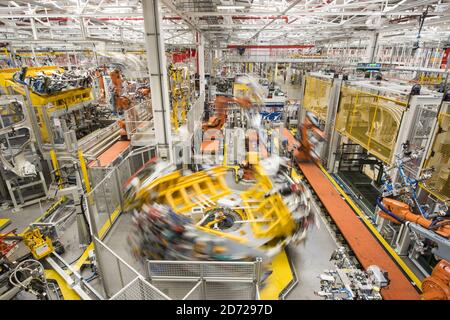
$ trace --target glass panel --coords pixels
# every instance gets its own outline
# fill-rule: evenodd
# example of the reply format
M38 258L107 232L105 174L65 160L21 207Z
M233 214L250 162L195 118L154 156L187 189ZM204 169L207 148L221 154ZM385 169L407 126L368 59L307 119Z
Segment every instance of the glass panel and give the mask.
M391 161L403 113L406 105L404 102L362 91L356 90L348 86L344 86L341 90L341 96L336 123L336 130L343 134L353 141L359 144L381 160L390 163Z
M303 105L305 109L315 114L318 118L322 120L326 120L328 105L329 97L331 89L331 80L320 79L316 77L312 76L307 76L306 78L305 91Z

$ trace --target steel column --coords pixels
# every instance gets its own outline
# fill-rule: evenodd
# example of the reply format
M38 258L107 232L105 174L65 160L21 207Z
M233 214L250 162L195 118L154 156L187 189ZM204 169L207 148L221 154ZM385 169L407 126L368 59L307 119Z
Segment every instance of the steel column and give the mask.
M197 45L198 65L199 85L199 92L200 96L205 93L205 67L204 46L204 38L202 34L198 33L197 34Z
M170 105L167 74L164 39L161 28L161 10L159 1L155 0L142 0L143 10L145 34L144 37L145 42L148 68L150 79L155 134L158 152L158 156L169 160L173 159L170 117Z
M336 155L336 150L338 146L339 136L338 132L335 130L336 118L339 105L340 93L343 80L338 78L334 78L332 84L330 95L328 102L328 106L326 123L325 128L325 135L326 139L325 144L326 147L323 150L322 159L326 161L326 167L329 172L334 172L334 168Z
M372 34L371 32L369 39L369 43L367 47L366 56L366 61L369 63L374 63L376 59L376 53L378 44L378 40L379 36L378 32L373 32Z

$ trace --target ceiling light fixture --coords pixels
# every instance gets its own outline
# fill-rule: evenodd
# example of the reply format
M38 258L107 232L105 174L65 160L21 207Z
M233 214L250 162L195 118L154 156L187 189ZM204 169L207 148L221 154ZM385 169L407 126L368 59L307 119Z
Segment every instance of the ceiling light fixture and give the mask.
M240 9L244 9L246 8L245 6L233 5L219 5L216 7L218 10L231 9L236 9L236 10Z

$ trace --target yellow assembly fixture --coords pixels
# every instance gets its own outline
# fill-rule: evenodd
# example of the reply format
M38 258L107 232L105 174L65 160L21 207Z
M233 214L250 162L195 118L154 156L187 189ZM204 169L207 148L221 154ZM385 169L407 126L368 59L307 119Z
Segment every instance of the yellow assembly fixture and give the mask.
M41 234L40 230L36 228L29 231L23 234L23 239L25 244L29 249L35 259L40 259L45 257L54 251L54 248L50 238L49 237L45 237Z
M180 125L186 124L187 118L187 113L189 106L191 91L190 77L188 69L185 67L174 66L175 65L171 64L168 69L169 76L170 90L172 111L171 114L171 121L173 128L177 131Z
M47 128L46 120L54 113L60 111L67 111L80 105L80 103L84 103L93 100L92 88L77 88L67 90L47 96L42 96L30 91L29 94L31 103L34 108L41 134L42 143L51 143L51 129ZM17 83L13 79L13 74L21 70L18 68L0 70L0 87L6 92L11 94L14 92L26 96L26 92L23 86ZM53 66L45 66L41 67L31 67L27 68L27 76L35 77L37 74L42 73L49 75L55 72L63 72L64 69Z
M231 196L234 192L228 187L225 177L230 168L219 166L208 170L194 173L183 177L179 170L154 180L138 192L132 202L141 201L154 202L170 206L176 213L189 215L192 209L202 203L208 203L208 210L220 207L215 201L227 196ZM246 191L240 193L238 197L242 199L244 209L234 209L243 220L249 220L250 230L254 238L262 238L273 239L293 234L296 225L293 218L280 195L276 194L268 196L266 195L274 186L258 165L254 165L256 183ZM244 243L248 235L243 234L240 236L228 234L218 230L210 229L214 224L220 222L220 217L205 226L197 226L198 229L233 240Z

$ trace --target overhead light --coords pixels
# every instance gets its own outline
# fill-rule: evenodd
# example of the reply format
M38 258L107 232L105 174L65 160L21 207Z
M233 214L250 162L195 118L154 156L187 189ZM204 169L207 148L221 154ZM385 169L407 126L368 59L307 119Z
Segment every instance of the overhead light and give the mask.
M232 9L237 9L235 10L244 9L246 8L245 6L233 5L218 5L216 8L219 10Z

